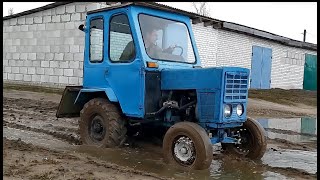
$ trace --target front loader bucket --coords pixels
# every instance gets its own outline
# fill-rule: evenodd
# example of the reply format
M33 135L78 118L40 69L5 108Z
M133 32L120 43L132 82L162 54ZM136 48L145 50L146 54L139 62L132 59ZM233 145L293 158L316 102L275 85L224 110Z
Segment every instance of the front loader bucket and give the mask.
M80 116L80 112L82 108L81 105L75 104L74 103L80 90L82 89L82 86L66 86L66 87L63 93L58 109L56 113L56 117L58 118L67 117L78 117Z

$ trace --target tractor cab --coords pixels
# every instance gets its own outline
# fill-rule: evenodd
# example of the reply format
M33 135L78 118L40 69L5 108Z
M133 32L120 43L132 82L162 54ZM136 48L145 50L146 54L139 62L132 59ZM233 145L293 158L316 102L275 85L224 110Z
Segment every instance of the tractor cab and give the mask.
M202 68L190 21L190 17L176 12L166 6L150 3L127 3L120 5L88 12L85 25L80 25L79 29L85 33L85 42L83 76L83 86L67 86L62 97L56 117L79 117L80 135L84 143L96 145L100 147L113 147L123 144L132 124L144 125L151 124L166 129L163 144L166 161L197 169L209 168L212 158L212 144L221 143L225 149L253 158L262 158L266 147L263 129L255 121L247 117L246 112L248 97L249 70L245 68L231 67Z

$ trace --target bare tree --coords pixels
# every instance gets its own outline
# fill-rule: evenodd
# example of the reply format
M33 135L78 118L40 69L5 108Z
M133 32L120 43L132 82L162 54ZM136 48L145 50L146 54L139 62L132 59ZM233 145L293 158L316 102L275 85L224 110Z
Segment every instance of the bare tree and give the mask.
M8 13L8 15L13 15L14 14L13 9L14 8L9 8Z
M205 16L210 16L209 8L208 6L208 2L192 2L192 4L198 14Z

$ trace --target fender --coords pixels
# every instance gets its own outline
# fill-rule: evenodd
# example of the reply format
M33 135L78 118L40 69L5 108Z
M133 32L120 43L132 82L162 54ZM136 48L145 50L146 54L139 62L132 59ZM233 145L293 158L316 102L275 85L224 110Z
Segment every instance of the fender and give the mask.
M56 115L57 118L68 117L78 117L80 116L80 112L84 105L86 103L91 99L93 98L100 97L108 98L111 102L118 102L118 98L116 96L114 92L111 88L86 89L81 86L67 86L64 91L59 105L58 108Z
M86 95L83 95L87 93L100 92L105 92L105 94L111 102L118 102L118 100L114 92L111 88L101 88L93 89L89 88L91 89L87 89L83 88L85 89L81 89L78 94L74 102L74 104L76 104L82 101L80 100Z

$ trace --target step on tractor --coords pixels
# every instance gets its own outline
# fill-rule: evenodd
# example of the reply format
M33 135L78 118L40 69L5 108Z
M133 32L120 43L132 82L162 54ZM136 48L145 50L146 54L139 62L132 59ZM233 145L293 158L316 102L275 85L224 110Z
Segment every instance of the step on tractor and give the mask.
M85 44L83 68L83 86L66 86L56 114L57 118L66 117L79 117L80 138L83 144L111 148L121 146L136 131L151 131L151 133L161 132L164 161L169 164L173 164L185 168L201 170L209 168L213 157L213 145L220 143L225 152L253 159L261 159L266 150L266 139L264 130L260 124L247 116L248 90L250 73L249 69L237 67L202 67L191 25L191 17L182 13L178 10L174 11L166 6L153 3L131 2L87 12L86 22L78 27L85 35Z

